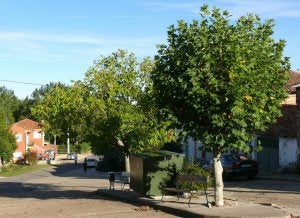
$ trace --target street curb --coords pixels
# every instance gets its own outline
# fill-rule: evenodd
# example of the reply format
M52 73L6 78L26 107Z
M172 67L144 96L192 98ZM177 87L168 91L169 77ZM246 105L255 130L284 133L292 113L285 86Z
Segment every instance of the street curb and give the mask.
M190 210L188 206L187 205L186 211L184 208L180 208L170 205L165 205L139 195L135 193L130 193L129 195L127 191L112 190L104 189L97 189L96 194L107 197L108 198L118 200L123 202L132 204L138 206L149 206L155 209L155 210L159 210L166 213L181 217L190 217L195 218L193 217L206 218L229 218L227 217L236 218L240 218L244 216L242 215L229 215L231 216L226 215L222 216L223 215L202 214L198 212L194 212ZM289 213L282 216L277 216L275 217L285 218L290 217ZM256 216L245 216L248 217L258 217ZM261 216L264 217L266 216Z
M157 210L158 210L174 215L181 217L188 217L195 218L193 217L206 218L210 217L213 218L219 218L219 216L209 216L203 215L189 211L173 207L161 205L154 202L149 199L149 200L140 196L129 197L121 194L118 194L118 191L99 189L95 192L99 195L114 199L116 199L126 203L126 202L140 206L140 205L145 206L150 206Z

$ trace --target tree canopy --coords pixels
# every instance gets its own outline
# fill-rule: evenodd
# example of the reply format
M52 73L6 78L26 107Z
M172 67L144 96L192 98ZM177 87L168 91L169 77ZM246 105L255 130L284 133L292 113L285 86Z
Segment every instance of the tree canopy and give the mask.
M9 162L13 157L13 154L17 147L16 140L15 136L12 133L9 128L5 123L1 122L0 123L0 160L2 165L5 163ZM4 118L4 117L1 110L0 111L0 119Z
M16 141L15 137L11 132L9 128L10 124L14 123L14 119L13 115L16 111L18 106L18 100L13 91L9 90L4 87L0 87L0 156L1 164L3 164L10 161L16 148Z
M269 124L273 123L280 114L281 103L287 97L285 87L288 79L289 61L282 55L286 43L282 40L276 41L273 36L274 20L267 20L262 23L258 16L250 14L239 18L235 21L229 19L230 14L215 7L211 12L206 4L201 8L200 20L194 20L189 24L184 21L179 21L177 26L173 25L168 28L168 44L159 46L158 53L155 58L156 66L152 75L156 99L161 108L176 117L180 127L191 136L202 141L206 147L213 147L214 153L216 184L222 188L222 182L219 158L225 148L229 147L239 150L247 149L247 144L255 135L259 131L263 131ZM216 193L216 202L219 207L223 204L223 193Z
M94 152L99 154L103 152L109 147L119 147L125 154L158 149L166 141L172 137L171 131L168 131L168 123L158 118L158 110L154 105L150 94L152 89L149 78L149 74L153 67L152 61L148 58L138 61L134 54L123 50L118 51L106 57L102 57L87 71L86 76L82 84L86 89L87 119L87 126L89 126L89 137Z
M73 142L79 141L83 139L84 131L83 132L84 122L83 120L84 116L84 111L83 96L81 91L79 87L75 85L69 87L57 85L50 88L42 98L38 101L36 103L32 109L32 113L39 118L40 122L42 122L44 129L55 136L63 135L67 138L68 133Z
M0 89L0 107L4 116L4 120L2 120L8 124L12 124L15 120L14 119L14 115L16 112L18 108L18 103L19 105L18 99L15 95L13 91L6 88L7 87L1 86Z

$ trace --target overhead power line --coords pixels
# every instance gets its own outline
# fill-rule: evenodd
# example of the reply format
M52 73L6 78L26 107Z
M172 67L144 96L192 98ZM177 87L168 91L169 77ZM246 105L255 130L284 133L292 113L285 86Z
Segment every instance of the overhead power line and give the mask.
M29 85L42 86L43 84L34 83L26 82L18 81L10 80L0 79L0 81L5 82L17 83L22 84Z

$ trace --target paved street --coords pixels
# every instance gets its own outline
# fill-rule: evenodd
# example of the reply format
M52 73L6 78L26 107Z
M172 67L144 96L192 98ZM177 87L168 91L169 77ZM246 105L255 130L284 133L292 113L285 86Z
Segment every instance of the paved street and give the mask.
M147 211L139 205L133 205L105 198L95 194L96 190L101 187L109 187L104 175L97 172L93 169L88 169L85 174L82 168L73 164L69 161L71 163L49 170L45 170L26 175L19 176L12 178L0 178L0 217L149 217L174 217L174 216L158 211L151 210Z
M300 182L294 182L275 180L267 180L261 179L249 180L242 178L238 178L225 182L224 194L225 198L236 199L242 201L265 204L272 204L275 206L283 209L294 215L300 216ZM284 175L281 176L284 178Z
M106 174L95 171L95 169L89 169L85 173L80 164L76 165L71 161L64 161L64 164L51 169L18 176L11 178L0 178L0 217L100 217L175 217L160 211L153 210L148 211L139 204L133 205L99 195L94 192L100 188L107 189L108 185ZM261 179L249 180L242 178L230 180L225 182L224 196L226 201L236 200L238 202L248 202L259 203L267 205L272 205L296 216L300 216L300 182L294 182L274 180L265 180ZM200 209L201 207L194 205L194 209ZM202 210L208 210L204 206Z

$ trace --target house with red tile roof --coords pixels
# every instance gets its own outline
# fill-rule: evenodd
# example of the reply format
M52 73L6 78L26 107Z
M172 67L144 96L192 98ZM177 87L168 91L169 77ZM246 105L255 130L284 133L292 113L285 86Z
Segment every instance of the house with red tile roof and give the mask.
M14 153L14 159L17 159L24 156L25 152L29 150L34 151L41 155L43 155L49 150L53 150L57 151L57 146L45 144L44 137L45 134L40 123L37 122L26 118L20 121L15 123L11 126L11 130L15 136L16 138L17 146L18 146L15 152Z

